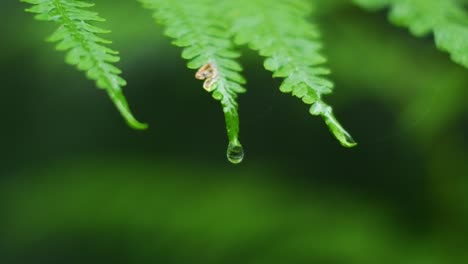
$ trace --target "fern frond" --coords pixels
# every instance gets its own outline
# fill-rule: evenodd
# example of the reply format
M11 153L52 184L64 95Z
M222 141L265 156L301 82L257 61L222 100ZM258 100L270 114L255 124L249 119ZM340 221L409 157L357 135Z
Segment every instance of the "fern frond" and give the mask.
M98 87L106 90L108 94L122 115L130 126L136 129L145 129L148 125L138 122L131 112L122 91L122 87L126 85L126 82L120 75L122 71L112 64L119 61L118 53L104 45L112 43L96 35L110 32L92 25L91 22L100 21L105 21L96 13L85 9L94 6L94 4L71 0L21 0L21 1L34 5L26 11L36 14L35 18L44 21L51 21L59 24L59 28L55 32L48 40L52 42L58 42L57 47L58 50L67 51L66 63L77 66L78 69L87 73L87 77L95 81Z
M436 45L440 50L450 53L452 60L468 68L468 14L463 7L461 2L457 0L353 0L359 5L369 9L377 9L386 7L390 8L390 20L396 25L408 27L411 33L416 36L424 36L430 33L434 34Z
M266 69L272 71L274 77L285 78L279 89L285 93L291 93L295 96L301 98L304 103L311 104L310 114L322 116L332 132L343 146L351 147L357 144L339 123L332 112L332 108L322 100L322 95L332 93L333 83L323 76L330 73L329 69L319 66L327 60L320 54L321 44L317 28L306 19L311 10L308 0L280 0L272 2L268 0L243 0L241 1L219 1L229 15L232 25L232 29L235 34L235 44L247 44L251 48L258 51L260 55L266 57L264 64Z
M228 156L229 160L234 163L239 163L243 157L243 150L239 138L239 122L237 94L246 92L243 86L245 80L240 74L243 67L235 60L241 55L234 50L230 34L223 15L212 7L213 0L170 0L140 0L146 8L153 10L156 21L166 27L165 34L174 39L174 45L184 48L182 58L189 60L188 68L198 69L195 78L205 80L203 87L209 92L213 92L212 97L220 101L223 108L229 141Z

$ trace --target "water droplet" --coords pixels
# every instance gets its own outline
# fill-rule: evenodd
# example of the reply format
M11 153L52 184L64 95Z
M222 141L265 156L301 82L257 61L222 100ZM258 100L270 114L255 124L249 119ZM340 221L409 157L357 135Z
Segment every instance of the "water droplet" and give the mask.
M238 143L236 144L230 143L227 150L227 158L230 162L234 164L238 164L241 163L244 157L244 151L243 147L239 144Z

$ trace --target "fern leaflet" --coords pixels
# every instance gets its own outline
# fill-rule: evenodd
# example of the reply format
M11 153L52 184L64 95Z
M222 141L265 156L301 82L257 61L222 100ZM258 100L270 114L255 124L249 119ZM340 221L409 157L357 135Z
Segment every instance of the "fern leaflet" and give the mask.
M78 69L87 73L87 77L96 81L97 86L102 89L105 89L117 108L130 126L136 129L145 129L148 125L138 122L131 112L122 91L122 87L126 85L126 82L120 75L122 71L112 64L119 61L118 52L117 52L103 45L112 43L96 35L110 32L89 24L90 22L99 21L105 21L96 13L85 9L94 6L94 4L71 0L21 0L21 1L34 5L26 11L36 14L35 18L39 20L56 22L60 26L48 40L52 42L59 42L56 46L58 50L67 51L66 62L72 65L76 65Z
M266 58L264 65L266 69L272 71L274 77L285 78L279 90L286 93L290 93L302 99L304 103L311 104L310 114L322 116L332 132L342 145L348 147L352 147L357 144L339 123L332 112L332 108L322 100L322 95L332 93L333 83L323 77L323 75L330 74L329 70L321 66L326 60L319 52L321 45L317 28L306 20L306 16L310 13L311 9L307 0L278 0L273 3L268 0L244 0L242 1L220 1L220 5L225 9L231 19L232 29L235 34L235 42L240 45L247 44Z
M386 7L390 7L390 20L397 25L408 27L413 35L418 36L424 36L430 33L434 34L436 44L439 49L450 53L452 60L468 68L468 14L463 7L461 2L456 0L354 0L357 4L369 9L377 9Z
M141 0L145 7L154 11L154 17L158 22L166 27L165 34L174 39L173 44L184 48L182 58L189 60L188 67L192 69L198 69L196 75L197 79L205 80L203 87L209 92L213 92L212 96L221 102L225 116L229 145L227 156L232 163L239 163L243 157L243 150L239 138L239 122L237 94L245 92L243 85L246 81L239 73L242 69L241 65L235 60L241 55L234 50L229 31L222 15L211 7L213 0L174 0L170 1L164 0Z

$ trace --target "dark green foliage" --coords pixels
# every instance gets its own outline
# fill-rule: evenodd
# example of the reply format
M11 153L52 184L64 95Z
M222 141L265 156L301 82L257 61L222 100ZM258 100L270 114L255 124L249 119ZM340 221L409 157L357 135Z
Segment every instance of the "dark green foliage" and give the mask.
M184 48L183 57L189 61L188 68L199 69L198 74L206 72L208 65L216 78L207 78L204 87L209 91L213 91L213 97L221 101L225 115L230 145L227 156L243 156L238 137L239 126L236 97L236 93L243 92L244 79L239 73L242 69L236 60L239 54L233 50L232 37L237 45L248 44L250 48L259 51L260 55L267 57L265 64L266 69L274 72L274 77L286 78L281 87L281 91L290 92L312 106L310 113L323 116L330 129L344 146L351 147L356 144L349 134L343 129L332 113L332 108L322 101L321 96L332 91L333 83L321 76L330 73L328 69L318 66L327 60L317 51L321 48L318 30L305 19L310 12L310 3L302 0L288 1L277 1L272 8L270 2L261 0L251 1L178 0L169 2L161 0L142 0L145 6L155 11L154 16L157 21L167 27L166 34L175 39L174 44Z
M154 11L154 18L160 23L166 26L165 34L174 39L174 45L185 48L182 54L183 58L189 60L188 67L192 69L199 69L196 78L205 80L204 87L206 91L213 92L213 97L221 102L225 116L230 147L229 150L242 148L238 138L239 130L239 122L237 94L245 92L243 85L246 81L239 73L242 69L241 65L235 60L241 55L234 50L227 24L221 13L207 7L214 1L208 0L200 0L196 1L182 0L167 1L163 0L140 0L146 7ZM231 153L227 152L229 158ZM238 160L242 160L243 155Z
M468 14L464 9L462 5L462 1L454 0L353 0L357 3L364 7L371 9L377 9L386 7L390 9L389 18L396 25L408 27L412 34L416 36L424 36L430 33L434 34L436 44L438 48L451 54L452 60L468 68Z
M322 76L329 74L330 70L321 66L326 60L319 52L322 46L319 36L319 32L315 25L310 23L307 18L311 11L310 3L302 0L282 0L276 1L274 6L271 6L271 2L266 0L258 0L254 1L246 0L244 1L225 1L231 4L225 12L231 11L231 16L232 29L236 36L235 40L238 45L248 44L250 48L258 51L261 56L266 57L264 65L267 70L272 71L274 77L285 78L279 90L286 93L291 93L307 104L312 104L309 112L313 115L319 115L323 117L332 132L343 146L350 147L357 145L350 135L346 132L333 115L332 110L322 99L322 95L332 93L333 83Z
M153 11L156 21L164 26L166 35L172 38L174 45L183 48L182 57L189 61L188 68L198 70L194 77L204 81L203 88L212 94L215 99L220 101L224 112L229 142L228 159L234 163L240 162L244 156L242 146L239 139L239 119L237 98L238 94L245 92L246 81L241 74L242 68L238 61L240 53L235 50L244 45L256 51L265 58L264 65L275 77L284 79L280 87L281 92L293 94L311 107L309 111L312 115L322 116L331 131L344 147L354 147L356 143L335 117L331 106L324 101L323 96L332 93L334 85L332 81L325 77L331 71L322 65L327 61L321 53L322 43L317 25L308 20L314 9L321 9L321 0L279 0L274 2L266 0L177 0L170 1L158 0L140 0L145 6ZM113 101L131 126L140 129L147 128L133 117L121 90L126 83L119 75L121 71L112 65L120 59L115 52L104 45L111 43L96 35L109 32L93 26L89 22L104 21L97 14L86 10L93 4L72 0L21 0L34 5L29 11L37 14L36 19L56 22L61 26L49 40L60 42L56 47L60 50L68 50L67 62L86 72L89 78L95 80L99 88L106 89ZM467 3L460 0L353 0L357 4L371 10L390 8L390 20L395 24L408 27L415 36L423 36L433 32L438 49L449 52L453 60L468 68L468 16L462 5Z
M104 30L89 23L97 21L101 22L105 20L96 13L85 9L90 8L93 4L72 0L21 0L34 5L26 11L36 13L36 19L46 21L51 21L56 23L60 26L48 40L52 42L58 42L57 47L58 50L67 51L66 61L68 64L75 65L80 70L86 72L88 78L96 81L98 87L107 91L110 97L118 109L129 125L136 129L145 129L147 125L141 123L135 119L130 110L121 88L126 85L126 81L118 75L122 71L113 65L120 60L117 52L105 46L111 42L96 35L110 32L108 30Z

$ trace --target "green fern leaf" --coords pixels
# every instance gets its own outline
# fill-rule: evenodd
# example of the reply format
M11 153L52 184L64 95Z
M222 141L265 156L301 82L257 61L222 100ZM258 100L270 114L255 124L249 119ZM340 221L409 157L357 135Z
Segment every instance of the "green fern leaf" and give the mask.
M58 50L67 51L66 62L72 65L76 65L78 69L87 73L87 77L96 81L98 87L106 90L108 94L122 115L130 126L136 129L145 129L148 125L138 122L131 112L122 91L122 87L126 85L126 81L118 75L122 72L112 64L119 61L118 53L104 45L112 43L96 35L110 32L89 24L90 22L99 21L105 21L96 13L85 9L95 5L81 1L69 0L21 0L21 1L34 5L26 11L36 14L35 18L44 21L52 21L60 25L60 26L48 40L52 42L58 42L57 47Z
M373 9L377 9L386 7L390 7L390 20L396 25L408 27L411 33L416 36L424 36L430 33L434 34L436 44L438 48L451 54L452 60L468 68L468 14L463 7L461 2L456 0L353 0L358 4L366 8Z
M332 93L333 83L322 76L330 73L329 69L319 66L327 60L320 54L321 44L317 28L306 19L311 10L309 2L304 0L278 0L273 3L268 0L245 0L243 1L221 1L220 5L224 7L231 20L236 44L248 44L250 48L257 51L266 58L264 65L266 69L272 71L274 77L285 78L279 89L285 93L291 93L295 96L301 98L304 103L311 104L310 114L322 116L332 132L343 146L351 147L357 144L339 123L332 112L332 108L322 100L322 95Z
M158 22L166 27L165 34L174 39L173 44L184 48L182 58L189 60L188 67L192 69L199 69L195 77L205 81L204 89L212 93L213 98L220 101L224 112L229 142L228 155L229 160L234 163L239 163L243 157L243 150L239 138L239 122L237 94L246 92L244 88L245 79L239 74L243 67L235 60L241 55L234 50L230 35L224 16L212 7L213 0L174 0L170 1L164 0L141 0L145 7L154 11L154 17Z

